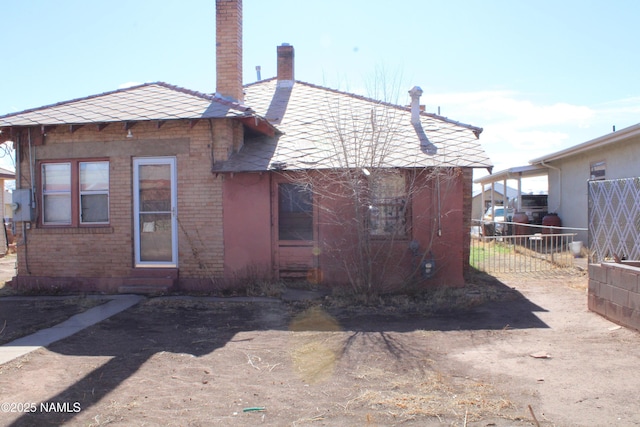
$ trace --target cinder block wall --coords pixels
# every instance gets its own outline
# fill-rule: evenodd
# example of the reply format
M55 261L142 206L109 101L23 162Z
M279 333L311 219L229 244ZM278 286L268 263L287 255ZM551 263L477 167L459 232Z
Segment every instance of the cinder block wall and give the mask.
M48 131L44 144L32 148L34 178L30 176L28 146L24 145L21 162L21 188L29 188L32 184L36 189L37 204L41 203L39 189L39 160L91 159L108 159L110 163L110 225L94 227L44 227L34 220L26 232L26 241L22 233L22 223L17 224L18 238L18 283L20 287L43 288L57 287L74 290L115 292L125 276L129 277L134 264L133 243L133 185L132 158L137 157L175 156L177 160L178 202L178 262L180 281L187 285L211 283L213 277L222 277L224 265L222 214L222 177L211 173L212 158L225 159L233 148L232 135L241 136L237 125L228 120L202 120L192 127L188 121L167 121L160 127L155 123L138 122L132 129L133 138L127 138L121 123L112 124L101 130L93 126L86 126L72 132L64 125Z
M589 309L618 324L635 329L640 331L640 269L637 263L602 263L589 265L589 276L588 305Z

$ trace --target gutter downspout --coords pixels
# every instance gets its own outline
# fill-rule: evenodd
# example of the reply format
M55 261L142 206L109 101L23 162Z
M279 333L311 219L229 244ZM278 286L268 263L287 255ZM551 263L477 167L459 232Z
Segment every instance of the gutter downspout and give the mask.
M550 165L545 163L544 160L541 160L541 165L550 169L552 169L558 172L559 176L559 184L558 199L557 208L552 212L557 213L561 205L562 197L562 172L560 168Z

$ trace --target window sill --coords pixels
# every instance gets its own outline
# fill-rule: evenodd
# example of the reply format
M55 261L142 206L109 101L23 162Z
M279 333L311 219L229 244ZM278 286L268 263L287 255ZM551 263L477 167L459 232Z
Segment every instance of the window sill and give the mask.
M66 227L44 227L42 226L38 228L33 228L30 230L33 234L50 235L54 235L58 234L62 235L77 234L88 234L92 235L97 234L114 234L114 229L110 226L103 226L81 227L74 227L70 226Z

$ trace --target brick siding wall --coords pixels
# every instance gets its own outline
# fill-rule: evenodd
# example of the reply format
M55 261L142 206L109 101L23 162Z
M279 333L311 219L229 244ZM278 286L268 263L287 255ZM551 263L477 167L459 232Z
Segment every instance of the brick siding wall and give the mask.
M181 279L203 279L207 281L223 274L222 177L211 173L212 157L226 158L233 146L232 137L242 137L237 124L229 120L200 121L193 128L188 121L170 121L159 127L154 123L137 123L132 129L134 138L127 138L121 124L111 124L99 132L95 126L86 126L72 133L68 128L60 127L48 132L43 145L31 148L36 163L34 167L36 197L40 197L37 178L39 174L37 161L92 158L108 158L110 162L110 225L103 227L76 227L46 228L34 221L26 234L26 243L18 246L18 276L23 278L100 278L112 292L121 278L129 276L134 263L133 234L133 176L132 165L134 157L175 156L177 160L178 202L178 261ZM28 147L23 147L21 187L29 188L31 184ZM23 242L22 226L18 223L18 241Z
M472 189L473 183L473 169L469 168L463 168L463 232L463 270L466 275L470 270L470 240L471 218L473 199Z
M242 72L242 0L216 0L216 68L217 84L216 91L225 97L230 97L239 101L243 101Z

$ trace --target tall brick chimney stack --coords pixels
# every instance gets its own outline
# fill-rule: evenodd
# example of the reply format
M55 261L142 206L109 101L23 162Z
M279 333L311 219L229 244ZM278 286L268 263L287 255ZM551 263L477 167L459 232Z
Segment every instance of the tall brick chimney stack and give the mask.
M284 43L277 47L277 76L278 86L293 86L294 78L294 47L286 43Z
M217 79L216 93L225 98L229 98L243 103L242 66L242 0L216 0L216 69Z

